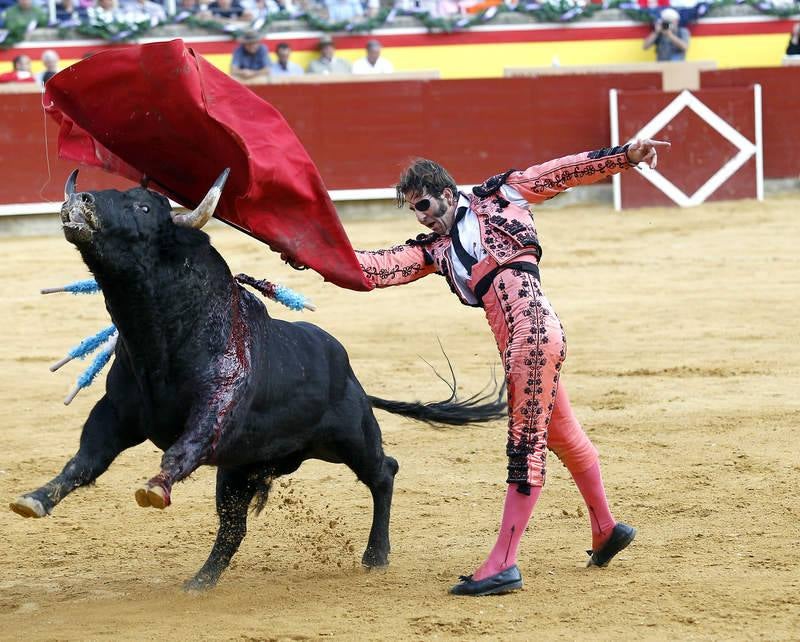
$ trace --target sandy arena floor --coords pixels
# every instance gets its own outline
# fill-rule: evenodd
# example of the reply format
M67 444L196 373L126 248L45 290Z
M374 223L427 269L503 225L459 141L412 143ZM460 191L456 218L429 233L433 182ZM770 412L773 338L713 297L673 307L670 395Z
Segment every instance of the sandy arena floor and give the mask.
M544 286L565 324L570 348L563 378L586 429L601 451L607 488L616 517L639 527L637 541L605 570L584 568L590 533L582 502L563 466L551 455L549 480L520 553L525 590L502 597L457 600L446 593L458 574L472 571L493 542L504 493L505 425L436 430L379 412L387 450L400 461L393 510L391 567L385 572L365 572L359 565L371 517L370 495L346 468L312 461L277 484L266 511L250 522L248 537L215 591L200 595L184 594L179 587L207 558L216 528L213 469L205 468L174 489L174 505L163 511L138 508L132 492L158 469L160 453L150 444L124 452L94 487L77 491L44 520L23 519L7 510L0 512L0 638L40 640L341 640L770 639L800 639L800 399L799 260L800 196L784 196L763 203L716 204L693 210L649 210L618 215L602 207L542 211L537 219L545 249ZM99 381L67 408L60 402L85 364L78 362L53 375L47 366L108 321L100 297L40 296L37 289L87 276L77 254L62 237L1 239L2 273L0 280L0 421L0 498L5 503L49 480L76 450L82 423L104 384ZM439 277L372 294L350 293L325 284L314 273L290 271L261 245L221 225L210 232L232 269L290 285L313 298L320 311L302 314L335 334L348 349L355 369L369 393L396 399L441 399L447 391L420 359L420 354L443 369L437 335L456 366L463 394L482 388L498 358L481 311L461 307ZM411 219L346 223L356 247L384 247L418 232ZM272 315L301 318L270 303Z

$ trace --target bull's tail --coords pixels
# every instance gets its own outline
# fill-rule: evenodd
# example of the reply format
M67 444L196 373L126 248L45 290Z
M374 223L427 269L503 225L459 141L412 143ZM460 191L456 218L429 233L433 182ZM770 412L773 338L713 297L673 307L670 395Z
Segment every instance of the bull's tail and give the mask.
M507 417L506 386L504 381L499 387L495 378L481 391L464 400L458 400L456 393L456 384L455 375L449 359L445 353L451 376L451 382L444 378L434 369L435 374L450 388L452 394L445 400L434 402L408 402L389 400L367 395L373 407L396 414L434 425L463 425L488 422Z

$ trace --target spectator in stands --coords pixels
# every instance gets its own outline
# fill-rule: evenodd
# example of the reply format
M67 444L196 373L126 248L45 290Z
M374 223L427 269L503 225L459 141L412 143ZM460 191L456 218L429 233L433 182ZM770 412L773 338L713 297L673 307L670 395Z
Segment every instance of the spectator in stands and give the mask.
M277 45L276 52L276 62L273 63L270 69L270 74L272 77L289 76L298 76L304 74L304 70L297 64L289 60L291 53L291 47L287 42L282 42Z
M123 0L120 11L126 15L125 21L135 23L143 22L149 20L156 24L166 22L166 13L164 7L160 4L151 0Z
M239 4L238 0L216 0L208 5L208 9L215 20L234 21L250 20L251 16L245 13L244 8Z
M271 62L266 45L262 43L261 34L255 30L249 29L242 34L241 43L235 50L233 54L231 68L231 75L241 81L265 81L269 75Z
M790 39L789 43L786 50L786 55L796 56L800 56L800 21L794 25Z
M51 49L43 51L41 58L45 70L37 75L37 80L39 84L43 86L47 81L59 71L59 64L60 60L57 52Z
M376 40L369 40L366 44L366 56L357 60L353 63L352 70L352 74L389 74L395 72L392 63L385 58L381 56L381 44Z
M349 62L335 56L335 44L330 36L322 36L318 44L320 55L318 59L312 61L308 67L308 73L317 74L351 74L351 66Z
M397 0L394 7L400 11L414 13L426 13L435 18L452 18L460 13L460 8L458 3L454 0Z
M57 26L64 28L76 26L81 24L86 20L87 16L86 8L80 5L77 0L62 0L56 7L56 22Z
M333 24L344 22L349 23L359 17L363 16L364 10L359 0L325 0L324 3L328 11L328 18L330 23Z
M110 24L121 21L121 16L119 12L116 0L96 0L95 6L87 7L87 16L90 24Z
M12 71L0 74L0 83L19 82L35 82L35 78L31 72L31 59L26 55L22 54L15 57L12 62L13 67Z
M675 9L667 8L661 12L659 20L654 23L653 30L646 38L643 44L645 51L655 44L657 61L680 61L685 60L689 44L690 36L688 29L679 25L680 15Z
M12 32L25 32L30 29L31 25L34 27L45 27L48 23L48 16L44 10L33 4L33 0L17 0L17 4L10 6L3 15L3 21L6 29Z
M250 15L252 20L262 20L265 22L269 17L286 11L280 3L275 0L241 0L241 5L245 12Z
M380 0L365 0L364 7L364 12L366 17L372 18L376 16L380 13L381 8L381 4Z
M191 16L195 17L202 20L208 20L212 18L211 14L206 3L201 3L197 0L180 0L176 9L175 22L180 22Z

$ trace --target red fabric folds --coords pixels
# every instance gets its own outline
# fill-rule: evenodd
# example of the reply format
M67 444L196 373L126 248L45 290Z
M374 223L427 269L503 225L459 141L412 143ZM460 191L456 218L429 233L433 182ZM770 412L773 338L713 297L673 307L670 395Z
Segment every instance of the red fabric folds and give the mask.
M194 208L226 166L232 169L215 215L303 265L311 267L333 284L356 290L369 290L373 286L366 280L317 169L282 115L273 107L202 58L180 40L105 50L60 72L46 84L45 104L48 112L60 125L58 144L60 157L104 169L139 183L146 176L149 185L186 207Z

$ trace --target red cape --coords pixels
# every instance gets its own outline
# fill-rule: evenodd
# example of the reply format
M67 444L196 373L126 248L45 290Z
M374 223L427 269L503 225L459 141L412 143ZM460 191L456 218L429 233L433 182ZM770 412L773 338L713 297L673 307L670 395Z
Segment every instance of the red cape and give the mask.
M365 291L373 286L366 280L315 165L279 111L177 40L106 50L69 67L47 81L44 103L48 112L60 125L58 144L60 157L99 167L139 183L146 176L148 184L189 209L195 207L225 167L232 169L215 215L303 265L307 265L338 286Z

